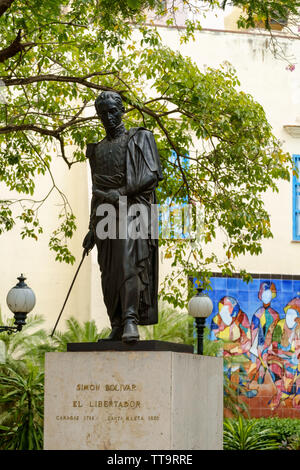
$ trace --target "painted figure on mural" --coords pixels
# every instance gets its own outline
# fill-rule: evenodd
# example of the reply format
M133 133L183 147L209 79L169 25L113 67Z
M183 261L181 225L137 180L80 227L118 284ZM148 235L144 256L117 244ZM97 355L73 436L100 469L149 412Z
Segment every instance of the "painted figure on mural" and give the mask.
M247 315L240 308L239 304L236 299L230 296L225 296L218 302L218 313L213 318L211 322L211 330L215 337L224 341L224 355L248 354L251 345L250 324Z
M284 307L285 317L278 322L273 332L272 347L269 351L268 358L268 364L272 377L277 389L277 393L272 398L269 404L272 409L278 407L281 402L291 399L293 408L300 408L300 372L299 368L300 350L300 297L295 297L289 301L287 305Z
M226 364L226 372L229 379L240 386L248 388L248 370L252 365L249 354L251 343L250 323L246 313L242 311L239 304L236 299L230 296L224 296L218 303L218 313L212 319L210 327L212 340L222 340L223 352L223 356L227 359ZM250 397L255 392L248 389L245 394Z
M158 317L157 295L158 291L158 239L151 236L151 221L153 217L152 207L156 204L155 188L163 178L158 151L153 135L149 130L141 127L127 130L122 121L122 117L125 112L120 94L112 92L102 92L95 102L96 111L106 131L106 136L100 143L88 144L86 154L90 164L93 186L89 230L82 245L87 252L97 245L103 296L112 329L108 340L121 340L128 343L139 340L138 324L148 325L157 323ZM141 212L146 211L147 219L146 236L135 237L119 232L120 220L125 217L127 226L135 221L134 212L130 210L139 205ZM99 226L104 225L108 205L113 206L115 217L113 226L117 230L112 236L109 232L106 236L99 235Z
M276 297L277 293L276 288L274 283L270 281L265 281L261 283L258 295L259 300L261 300L263 304L253 315L251 322L251 346L250 353L255 357L256 369L255 373L251 379L257 381L258 385L264 382L265 375L268 370L267 357L272 344L272 338L274 330L280 318L279 314L271 306L271 301Z

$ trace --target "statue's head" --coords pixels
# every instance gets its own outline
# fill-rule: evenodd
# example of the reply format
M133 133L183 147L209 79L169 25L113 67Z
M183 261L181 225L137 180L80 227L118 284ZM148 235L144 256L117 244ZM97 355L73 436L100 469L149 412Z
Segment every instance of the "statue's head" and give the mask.
M123 104L121 96L117 93L112 91L104 91L99 95L95 101L95 106L97 113L103 124L106 129L109 130L118 126L122 121L122 116L125 110Z

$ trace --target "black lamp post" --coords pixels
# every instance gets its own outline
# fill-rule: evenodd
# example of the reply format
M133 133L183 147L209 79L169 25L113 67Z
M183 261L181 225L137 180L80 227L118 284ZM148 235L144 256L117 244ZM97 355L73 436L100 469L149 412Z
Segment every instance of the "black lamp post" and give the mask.
M205 325L206 318L212 313L213 308L213 304L211 300L208 295L204 294L202 288L197 288L198 293L189 301L188 308L189 315L195 318L196 327L197 333L197 354L203 355L203 337Z
M28 313L34 308L36 300L35 295L32 289L24 282L26 278L21 274L17 279L20 281L8 292L6 300L8 306L10 310L14 313L15 321L15 326L0 326L0 333L5 331L11 334L14 332L21 331L23 327L26 323L26 318Z

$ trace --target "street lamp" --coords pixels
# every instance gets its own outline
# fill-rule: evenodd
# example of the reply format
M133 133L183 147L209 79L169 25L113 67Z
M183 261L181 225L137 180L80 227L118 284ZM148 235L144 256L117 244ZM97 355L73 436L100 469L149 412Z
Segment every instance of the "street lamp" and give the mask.
M10 334L13 332L21 331L23 327L26 323L26 317L29 312L34 308L36 301L35 295L32 289L24 282L26 278L22 274L17 279L20 281L8 292L6 300L8 306L10 310L14 313L15 321L15 326L0 326L0 332L6 331Z
M198 293L189 301L188 308L189 315L195 318L196 323L197 335L197 354L202 355L203 353L203 337L206 318L212 313L213 308L213 304L211 300L208 295L204 294L202 288L197 288Z

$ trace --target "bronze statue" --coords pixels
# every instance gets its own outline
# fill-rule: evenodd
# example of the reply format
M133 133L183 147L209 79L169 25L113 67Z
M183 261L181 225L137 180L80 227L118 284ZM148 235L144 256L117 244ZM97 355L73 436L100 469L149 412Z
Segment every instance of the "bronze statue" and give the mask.
M106 131L106 137L97 144L88 144L86 154L90 164L93 186L89 230L83 242L84 250L88 253L96 244L98 252L98 261L100 269L103 295L111 325L111 333L107 339L115 341L121 340L127 343L139 341L138 324L143 325L155 324L158 320L158 238L151 235L151 216L156 212L152 209L157 202L155 189L163 178L160 161L154 137L150 131L142 127L126 129L122 121L124 110L121 96L114 92L102 92L95 102L96 111ZM126 220L129 224L136 218L130 210L139 206L147 216L146 236L135 238L126 233L122 235L118 229L124 200ZM107 204L113 205L115 217L116 236L99 237L97 226L104 221Z

